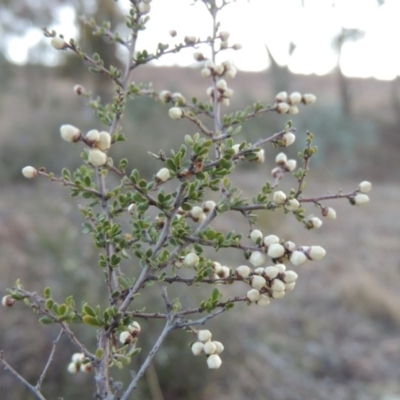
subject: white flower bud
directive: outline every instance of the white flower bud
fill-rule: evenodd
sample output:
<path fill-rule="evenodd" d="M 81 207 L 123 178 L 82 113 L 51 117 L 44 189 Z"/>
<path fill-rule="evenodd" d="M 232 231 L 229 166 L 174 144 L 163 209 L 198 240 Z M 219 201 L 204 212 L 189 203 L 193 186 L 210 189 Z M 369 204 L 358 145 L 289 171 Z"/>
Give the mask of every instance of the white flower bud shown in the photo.
<path fill-rule="evenodd" d="M 191 349 L 192 353 L 196 356 L 203 354 L 204 350 L 204 344 L 201 342 L 196 342 L 192 344 Z"/>
<path fill-rule="evenodd" d="M 225 266 L 222 266 L 220 272 L 218 274 L 219 277 L 223 279 L 223 278 L 227 278 L 231 275 L 231 271 L 229 267 Z"/>
<path fill-rule="evenodd" d="M 253 275 L 251 279 L 251 284 L 252 288 L 259 290 L 260 290 L 265 287 L 266 283 L 266 279 L 261 276 L 257 275 Z"/>
<path fill-rule="evenodd" d="M 364 181 L 359 184 L 358 189 L 359 189 L 361 193 L 366 193 L 370 192 L 372 188 L 372 184 L 368 181 Z"/>
<path fill-rule="evenodd" d="M 105 151 L 109 150 L 111 146 L 112 139 L 110 134 L 106 131 L 101 131 L 99 134 L 99 140 L 97 144 L 97 146 L 100 150 Z"/>
<path fill-rule="evenodd" d="M 232 67 L 233 68 L 229 68 L 225 73 L 225 76 L 230 79 L 232 79 L 236 76 L 237 72 L 236 68 Z"/>
<path fill-rule="evenodd" d="M 125 344 L 123 345 L 128 344 L 132 341 L 133 338 L 130 332 L 126 331 L 124 331 L 120 333 L 119 338 L 120 343 Z"/>
<path fill-rule="evenodd" d="M 302 95 L 298 92 L 294 92 L 290 94 L 289 99 L 289 103 L 294 106 L 295 106 L 300 103 L 302 99 Z"/>
<path fill-rule="evenodd" d="M 171 97 L 174 102 L 178 102 L 182 104 L 186 104 L 186 100 L 184 96 L 180 93 L 178 92 L 176 92 L 172 94 Z"/>
<path fill-rule="evenodd" d="M 222 62 L 222 64 L 226 70 L 230 70 L 230 69 L 234 68 L 233 64 L 231 60 L 226 60 Z"/>
<path fill-rule="evenodd" d="M 286 102 L 288 100 L 288 96 L 286 91 L 281 91 L 283 92 L 280 92 L 276 95 L 275 100 L 278 102 Z"/>
<path fill-rule="evenodd" d="M 291 145 L 295 142 L 296 137 L 295 136 L 292 132 L 286 132 L 282 137 L 282 141 L 284 142 L 286 148 L 287 147 Z"/>
<path fill-rule="evenodd" d="M 253 251 L 255 252 L 252 252 L 250 257 L 249 260 L 252 265 L 256 267 L 258 267 L 265 263 L 266 258 L 264 254 L 258 251 Z"/>
<path fill-rule="evenodd" d="M 268 280 L 272 280 L 277 277 L 277 276 L 279 273 L 278 269 L 274 266 L 269 266 L 264 269 L 264 275 Z"/>
<path fill-rule="evenodd" d="M 289 107 L 288 114 L 295 115 L 297 115 L 299 112 L 299 110 L 297 106 L 290 105 L 292 106 Z"/>
<path fill-rule="evenodd" d="M 93 368 L 91 364 L 91 363 L 87 362 L 89 363 L 80 364 L 80 368 L 79 366 L 80 371 L 86 373 L 91 372 Z"/>
<path fill-rule="evenodd" d="M 295 170 L 297 166 L 297 161 L 294 159 L 290 159 L 285 163 L 284 167 L 286 171 L 291 172 Z"/>
<path fill-rule="evenodd" d="M 201 76 L 205 78 L 207 78 L 211 76 L 212 72 L 209 68 L 203 68 L 201 71 Z"/>
<path fill-rule="evenodd" d="M 75 363 L 80 363 L 86 358 L 84 354 L 82 353 L 74 353 L 71 357 L 71 361 Z"/>
<path fill-rule="evenodd" d="M 193 252 L 191 252 L 186 255 L 184 259 L 184 263 L 186 267 L 196 267 L 199 263 L 200 260 L 197 254 Z"/>
<path fill-rule="evenodd" d="M 224 91 L 224 96 L 225 98 L 229 98 L 233 96 L 234 92 L 232 89 L 229 88 Z"/>
<path fill-rule="evenodd" d="M 222 98 L 221 103 L 222 105 L 228 107 L 230 104 L 230 100 L 227 98 Z"/>
<path fill-rule="evenodd" d="M 157 180 L 159 180 L 161 182 L 166 182 L 169 178 L 170 180 L 170 172 L 168 168 L 162 168 L 157 172 L 156 176 Z"/>
<path fill-rule="evenodd" d="M 217 274 L 221 273 L 222 269 L 222 267 L 220 263 L 215 261 L 212 263 L 212 267 L 215 273 Z"/>
<path fill-rule="evenodd" d="M 68 372 L 73 374 L 78 372 L 79 364 L 74 363 L 76 362 L 72 362 L 68 364 L 67 369 Z"/>
<path fill-rule="evenodd" d="M 285 286 L 284 282 L 283 282 L 279 279 L 274 279 L 272 282 L 270 288 L 271 286 L 272 291 L 280 292 L 285 290 Z"/>
<path fill-rule="evenodd" d="M 295 250 L 290 257 L 290 260 L 292 264 L 296 265 L 300 265 L 304 263 L 307 259 L 306 255 L 302 252 L 297 250 Z"/>
<path fill-rule="evenodd" d="M 63 38 L 57 37 L 53 37 L 50 42 L 51 46 L 56 49 L 58 50 L 62 50 L 66 47 L 66 43 Z"/>
<path fill-rule="evenodd" d="M 296 199 L 289 199 L 285 204 L 285 208 L 289 211 L 296 211 L 300 208 L 300 204 L 298 200 Z"/>
<path fill-rule="evenodd" d="M 276 243 L 275 244 L 271 244 L 268 248 L 268 253 L 267 251 L 268 256 L 274 259 L 281 257 L 284 255 L 285 251 L 284 247 L 280 244 Z"/>
<path fill-rule="evenodd" d="M 216 354 L 212 354 L 207 358 L 207 362 L 208 368 L 213 369 L 217 369 L 221 366 L 222 362 L 221 358 Z"/>
<path fill-rule="evenodd" d="M 286 266 L 283 264 L 275 264 L 275 268 L 277 269 L 279 273 L 282 273 L 286 271 Z"/>
<path fill-rule="evenodd" d="M 308 251 L 307 254 L 308 258 L 309 258 L 312 260 L 321 260 L 326 254 L 326 253 L 325 249 L 320 246 L 311 246 Z"/>
<path fill-rule="evenodd" d="M 232 49 L 236 51 L 236 50 L 240 50 L 242 47 L 243 46 L 239 43 L 237 43 L 233 45 L 232 48 Z"/>
<path fill-rule="evenodd" d="M 204 344 L 204 353 L 208 355 L 214 354 L 216 351 L 216 345 L 211 341 L 210 341 Z"/>
<path fill-rule="evenodd" d="M 128 330 L 133 337 L 136 337 L 140 335 L 141 329 L 140 325 L 137 321 L 133 321 L 129 326 L 128 324 Z"/>
<path fill-rule="evenodd" d="M 253 274 L 259 275 L 260 275 L 260 276 L 264 274 L 264 267 L 257 267 L 253 272 L 255 273 Z"/>
<path fill-rule="evenodd" d="M 230 35 L 231 34 L 227 31 L 221 31 L 219 34 L 219 38 L 223 41 L 227 41 Z"/>
<path fill-rule="evenodd" d="M 199 341 L 204 343 L 210 341 L 212 336 L 211 332 L 208 330 L 199 330 L 198 333 L 198 339 Z"/>
<path fill-rule="evenodd" d="M 35 177 L 36 175 L 37 177 L 38 171 L 33 167 L 31 166 L 27 166 L 22 169 L 22 173 L 24 177 L 30 179 Z"/>
<path fill-rule="evenodd" d="M 2 297 L 2 305 L 5 307 L 11 307 L 15 304 L 16 300 L 11 297 L 10 295 L 7 295 Z"/>
<path fill-rule="evenodd" d="M 205 58 L 203 54 L 203 53 L 196 51 L 198 52 L 194 52 L 193 55 L 193 56 L 195 60 L 200 62 L 201 61 L 205 60 Z"/>
<path fill-rule="evenodd" d="M 243 279 L 248 277 L 251 273 L 252 272 L 251 268 L 245 265 L 241 265 L 236 268 L 236 275 L 239 277 L 243 278 Z"/>
<path fill-rule="evenodd" d="M 150 12 L 151 7 L 150 3 L 147 3 L 143 1 L 140 1 L 138 5 L 139 12 L 142 14 L 146 14 Z"/>
<path fill-rule="evenodd" d="M 333 208 L 329 207 L 327 207 L 322 209 L 322 214 L 325 218 L 333 220 L 334 219 L 336 219 L 336 212 Z"/>
<path fill-rule="evenodd" d="M 224 351 L 224 347 L 222 343 L 218 341 L 213 341 L 214 345 L 215 343 L 216 349 L 215 353 L 218 354 L 222 353 Z"/>
<path fill-rule="evenodd" d="M 277 154 L 275 160 L 276 164 L 280 165 L 284 165 L 287 161 L 287 155 L 285 153 L 281 152 Z"/>
<path fill-rule="evenodd" d="M 296 284 L 296 282 L 291 282 L 293 283 L 286 283 L 285 286 L 285 292 L 289 292 L 293 290 Z"/>
<path fill-rule="evenodd" d="M 257 243 L 257 241 L 263 237 L 263 235 L 261 231 L 257 229 L 255 229 L 251 231 L 250 235 L 250 239 L 255 243 Z"/>
<path fill-rule="evenodd" d="M 269 236 L 265 236 L 263 240 L 264 246 L 268 247 L 269 246 L 273 244 L 279 243 L 279 237 L 275 235 L 267 235 Z"/>
<path fill-rule="evenodd" d="M 247 299 L 251 302 L 255 302 L 259 300 L 261 296 L 260 292 L 256 289 L 252 289 L 248 291 L 246 297 L 247 295 Z"/>
<path fill-rule="evenodd" d="M 223 75 L 223 74 L 225 70 L 224 66 L 221 64 L 219 65 L 217 65 L 214 70 L 216 74 L 220 76 Z M 221 88 L 218 89 L 225 90 L 226 88 L 225 89 Z M 217 86 L 218 88 L 218 85 Z"/>
<path fill-rule="evenodd" d="M 271 297 L 275 299 L 282 298 L 285 296 L 285 291 L 272 291 Z"/>
<path fill-rule="evenodd" d="M 76 142 L 80 140 L 81 133 L 79 129 L 74 126 L 67 124 L 60 126 L 60 133 L 62 138 L 66 141 L 71 143 Z"/>
<path fill-rule="evenodd" d="M 256 159 L 254 160 L 258 163 L 263 163 L 265 160 L 265 153 L 264 149 L 261 149 L 256 152 L 255 153 Z"/>
<path fill-rule="evenodd" d="M 354 204 L 356 205 L 360 205 L 367 204 L 369 201 L 370 200 L 368 195 L 362 193 L 358 193 L 354 198 Z"/>
<path fill-rule="evenodd" d="M 162 103 L 166 103 L 170 101 L 172 99 L 172 95 L 171 92 L 167 90 L 164 90 L 160 92 L 158 97 L 159 99 Z"/>
<path fill-rule="evenodd" d="M 98 142 L 100 139 L 100 135 L 98 130 L 94 129 L 88 131 L 85 136 L 88 141 L 93 142 Z"/>
<path fill-rule="evenodd" d="M 81 95 L 85 93 L 86 91 L 85 87 L 83 85 L 77 84 L 75 86 L 74 84 L 73 90 L 77 95 Z"/>
<path fill-rule="evenodd" d="M 227 84 L 225 80 L 223 79 L 219 79 L 221 80 L 218 80 L 216 85 L 219 90 L 223 91 L 227 89 Z"/>
<path fill-rule="evenodd" d="M 276 111 L 280 114 L 286 114 L 289 110 L 290 107 L 288 103 L 284 102 L 281 102 L 276 105 Z"/>
<path fill-rule="evenodd" d="M 215 201 L 209 200 L 205 202 L 204 202 L 202 207 L 204 212 L 211 212 L 215 209 L 216 205 Z"/>
<path fill-rule="evenodd" d="M 262 306 L 268 306 L 270 303 L 270 298 L 266 295 L 261 295 L 260 299 L 257 301 L 257 305 Z"/>
<path fill-rule="evenodd" d="M 312 228 L 318 229 L 319 228 L 323 225 L 323 221 L 320 218 L 316 217 L 309 217 L 307 220 L 307 224 Z"/>
<path fill-rule="evenodd" d="M 169 34 L 172 38 L 173 37 L 177 36 L 177 31 L 173 29 L 169 30 Z"/>
<path fill-rule="evenodd" d="M 103 152 L 100 150 L 96 148 L 89 150 L 88 157 L 88 161 L 95 167 L 99 167 L 105 165 L 107 162 L 107 155 Z"/>
<path fill-rule="evenodd" d="M 206 68 L 210 68 L 208 69 L 213 70 L 215 69 L 215 65 L 213 61 L 211 60 L 207 60 L 204 65 L 205 67 Z"/>
<path fill-rule="evenodd" d="M 298 274 L 294 271 L 290 270 L 289 271 L 285 271 L 282 278 L 283 282 L 287 284 L 295 282 L 298 278 Z"/>
<path fill-rule="evenodd" d="M 302 101 L 305 105 L 309 105 L 314 104 L 316 100 L 316 96 L 313 94 L 304 94 L 302 97 Z"/>
<path fill-rule="evenodd" d="M 185 36 L 184 39 L 185 43 L 188 44 L 193 44 L 197 42 L 197 37 L 195 36 Z"/>
<path fill-rule="evenodd" d="M 293 252 L 296 248 L 296 247 L 295 243 L 291 241 L 288 241 L 284 243 L 284 245 L 285 249 L 289 252 Z"/>
<path fill-rule="evenodd" d="M 127 207 L 127 211 L 131 214 L 132 214 L 136 206 L 136 204 L 134 203 L 132 203 Z"/>
<path fill-rule="evenodd" d="M 168 113 L 169 113 L 170 118 L 176 120 L 181 119 L 183 117 L 184 113 L 182 109 L 178 107 L 173 107 L 171 108 L 170 108 Z"/>
<path fill-rule="evenodd" d="M 283 204 L 286 200 L 286 194 L 282 191 L 275 191 L 273 195 L 273 201 L 277 204 Z"/>

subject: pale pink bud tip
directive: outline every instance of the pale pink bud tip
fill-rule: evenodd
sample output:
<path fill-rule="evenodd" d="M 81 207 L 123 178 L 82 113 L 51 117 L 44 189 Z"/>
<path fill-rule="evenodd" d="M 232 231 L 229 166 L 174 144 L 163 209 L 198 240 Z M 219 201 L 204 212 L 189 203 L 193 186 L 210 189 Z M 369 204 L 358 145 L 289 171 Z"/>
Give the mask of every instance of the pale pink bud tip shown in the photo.
<path fill-rule="evenodd" d="M 199 341 L 204 343 L 210 341 L 212 336 L 211 332 L 208 330 L 201 330 L 199 331 L 198 332 L 198 339 Z"/>
<path fill-rule="evenodd" d="M 107 162 L 107 156 L 105 153 L 98 149 L 94 148 L 89 151 L 88 155 L 88 159 L 89 163 L 93 165 L 95 167 L 99 167 L 105 165 Z"/>
<path fill-rule="evenodd" d="M 192 344 L 191 349 L 192 353 L 196 356 L 202 355 L 204 351 L 204 344 L 201 342 L 196 342 Z"/>
<path fill-rule="evenodd" d="M 252 252 L 250 257 L 249 259 L 250 263 L 256 267 L 260 266 L 265 263 L 265 259 L 266 259 L 264 254 L 258 251 L 253 251 L 255 252 Z"/>
<path fill-rule="evenodd" d="M 363 205 L 368 203 L 369 201 L 370 200 L 368 195 L 362 193 L 358 193 L 354 198 L 354 204 L 357 205 Z"/>
<path fill-rule="evenodd" d="M 173 108 L 169 109 L 169 112 L 168 112 L 171 119 L 177 120 L 182 118 L 184 114 L 182 109 L 177 107 L 171 107 Z"/>
<path fill-rule="evenodd" d="M 212 354 L 207 358 L 207 362 L 208 368 L 213 369 L 217 369 L 221 366 L 222 362 L 221 358 L 216 354 Z"/>
<path fill-rule="evenodd" d="M 371 191 L 372 187 L 372 186 L 371 182 L 367 181 L 364 181 L 359 184 L 359 189 L 361 193 L 367 193 Z"/>
<path fill-rule="evenodd" d="M 34 167 L 30 166 L 27 166 L 22 169 L 22 173 L 24 177 L 30 179 L 36 177 L 38 173 L 36 169 Z"/>
<path fill-rule="evenodd" d="M 61 136 L 65 141 L 73 143 L 73 142 L 77 142 L 80 138 L 81 134 L 80 130 L 74 126 L 67 124 L 60 126 L 60 132 Z"/>
<path fill-rule="evenodd" d="M 168 168 L 162 168 L 157 172 L 156 177 L 160 182 L 166 182 L 169 178 L 170 180 L 170 172 Z"/>
<path fill-rule="evenodd" d="M 12 307 L 15 303 L 16 301 L 9 295 L 7 295 L 2 298 L 2 305 L 5 307 Z"/>
<path fill-rule="evenodd" d="M 63 39 L 59 37 L 53 37 L 50 42 L 51 46 L 56 49 L 59 50 L 61 50 L 65 48 L 66 47 L 66 43 L 65 43 L 64 39 Z"/>

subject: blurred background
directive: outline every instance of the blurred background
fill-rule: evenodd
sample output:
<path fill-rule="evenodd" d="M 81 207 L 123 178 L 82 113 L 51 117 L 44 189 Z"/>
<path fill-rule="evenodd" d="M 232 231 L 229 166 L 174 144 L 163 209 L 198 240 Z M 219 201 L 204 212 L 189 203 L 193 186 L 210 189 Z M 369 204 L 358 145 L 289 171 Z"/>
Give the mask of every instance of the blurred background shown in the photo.
<path fill-rule="evenodd" d="M 265 308 L 239 306 L 208 324 L 215 339 L 224 342 L 223 365 L 218 371 L 207 370 L 205 359 L 193 356 L 187 344 L 194 339 L 183 332 L 174 332 L 160 351 L 140 386 L 138 398 L 161 400 L 184 399 L 324 400 L 400 400 L 400 259 L 398 253 L 400 227 L 399 216 L 400 81 L 399 26 L 394 22 L 400 5 L 397 0 L 293 1 L 238 0 L 221 14 L 222 28 L 231 32 L 230 43 L 241 42 L 244 50 L 227 54 L 241 70 L 229 86 L 235 90 L 229 113 L 257 100 L 269 103 L 280 90 L 314 93 L 318 99 L 316 105 L 301 108 L 300 114 L 291 118 L 298 130 L 297 141 L 287 152 L 293 158 L 304 146 L 306 128 L 315 134 L 319 151 L 312 161 L 308 195 L 353 190 L 361 180 L 370 180 L 374 187 L 369 205 L 354 209 L 345 201 L 328 202 L 339 213 L 337 221 L 325 221 L 321 232 L 306 232 L 291 216 L 278 213 L 260 213 L 260 228 L 267 234 L 273 233 L 299 244 L 320 244 L 328 251 L 325 260 L 295 269 L 300 275 L 296 290 Z M 76 39 L 88 53 L 99 52 L 107 65 L 122 65 L 123 52 L 96 36 L 77 19 L 81 14 L 93 15 L 99 24 L 106 19 L 119 26 L 129 2 L 77 0 L 72 1 L 2 0 L 0 8 L 0 293 L 20 278 L 27 290 L 40 292 L 49 285 L 59 302 L 73 292 L 78 305 L 83 298 L 95 305 L 107 302 L 92 238 L 81 235 L 83 221 L 74 199 L 69 198 L 67 189 L 40 179 L 28 181 L 21 176 L 21 167 L 31 165 L 59 174 L 64 166 L 71 170 L 80 164 L 80 150 L 59 139 L 59 126 L 68 122 L 85 130 L 102 127 L 82 98 L 75 95 L 72 87 L 78 82 L 106 101 L 111 98 L 113 88 L 103 77 L 90 74 L 75 56 L 52 49 L 39 31 L 43 25 Z M 137 168 L 149 178 L 161 167 L 146 153 L 179 148 L 185 134 L 197 132 L 195 127 L 183 121 L 174 122 L 168 118 L 167 108 L 146 97 L 129 102 L 123 124 L 128 140 L 112 149 L 112 158 L 127 157 L 132 168 Z M 0 346 L 10 364 L 32 383 L 36 381 L 58 332 L 57 327 L 42 327 L 30 311 L 21 304 L 0 311 Z M 177 29 L 179 41 L 185 35 L 208 36 L 211 22 L 199 1 L 191 6 L 189 0 L 152 1 L 154 16 L 139 46 L 152 48 L 161 40 L 169 42 L 168 29 Z M 192 50 L 136 70 L 132 78 L 136 83 L 152 81 L 156 91 L 167 89 L 205 100 L 208 82 L 200 76 L 200 65 L 192 63 Z M 47 398 L 92 398 L 93 376 L 66 374 L 66 367 L 75 348 L 63 337 L 43 389 Z M 233 179 L 251 197 L 269 178 L 277 150 L 266 148 L 266 162 L 260 166 L 244 164 L 236 170 Z M 269 115 L 246 123 L 237 141 L 253 141 L 281 130 L 288 116 Z M 8 400 L 34 399 L 8 372 L 0 371 L 0 387 Z M 184 305 L 195 305 L 212 291 L 208 287 L 191 293 L 191 289 L 170 287 L 172 295 L 179 294 Z M 142 322 L 142 358 L 161 328 L 159 322 Z M 215 259 L 232 267 L 244 263 L 242 254 L 231 251 L 214 254 Z M 96 349 L 92 329 L 78 326 L 76 335 L 92 350 Z M 217 228 L 246 231 L 245 221 L 239 218 L 221 222 Z M 161 287 L 143 295 L 143 303 L 159 304 Z M 227 295 L 242 294 L 244 287 L 220 288 Z M 282 188 L 294 187 L 295 181 L 288 176 Z M 116 377 L 126 381 L 129 375 L 127 370 Z M 125 264 L 127 275 L 137 267 Z"/>

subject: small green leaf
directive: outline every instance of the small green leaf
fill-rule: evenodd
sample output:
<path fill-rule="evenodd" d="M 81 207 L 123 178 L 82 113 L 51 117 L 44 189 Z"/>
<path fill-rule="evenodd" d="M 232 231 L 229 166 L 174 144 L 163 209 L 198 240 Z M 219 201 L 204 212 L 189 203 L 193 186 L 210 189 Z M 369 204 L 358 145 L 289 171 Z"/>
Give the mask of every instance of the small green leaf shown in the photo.
<path fill-rule="evenodd" d="M 103 325 L 100 320 L 89 315 L 84 315 L 82 319 L 85 324 L 93 326 L 99 326 L 99 327 L 103 326 Z"/>
<path fill-rule="evenodd" d="M 52 318 L 45 316 L 41 318 L 40 317 L 39 322 L 45 325 L 48 325 L 53 323 L 55 321 Z"/>

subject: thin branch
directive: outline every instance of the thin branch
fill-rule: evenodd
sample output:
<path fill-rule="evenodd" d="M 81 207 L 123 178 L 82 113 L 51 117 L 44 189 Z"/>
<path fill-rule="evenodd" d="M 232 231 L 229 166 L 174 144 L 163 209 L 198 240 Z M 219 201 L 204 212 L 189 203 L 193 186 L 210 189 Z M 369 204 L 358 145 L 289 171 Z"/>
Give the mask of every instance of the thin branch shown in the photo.
<path fill-rule="evenodd" d="M 56 350 L 57 344 L 61 337 L 64 332 L 62 328 L 59 334 L 56 339 L 53 343 L 53 346 L 50 354 L 46 364 L 39 378 L 35 387 L 36 389 L 40 391 L 42 383 L 45 377 L 50 366 L 54 359 L 54 357 Z"/>
<path fill-rule="evenodd" d="M 20 382 L 35 395 L 36 398 L 40 400 L 46 400 L 46 398 L 41 394 L 40 389 L 32 385 L 27 381 L 14 369 L 11 366 L 4 358 L 2 349 L 0 352 L 0 363 L 4 364 L 4 369 L 7 370 Z"/>

